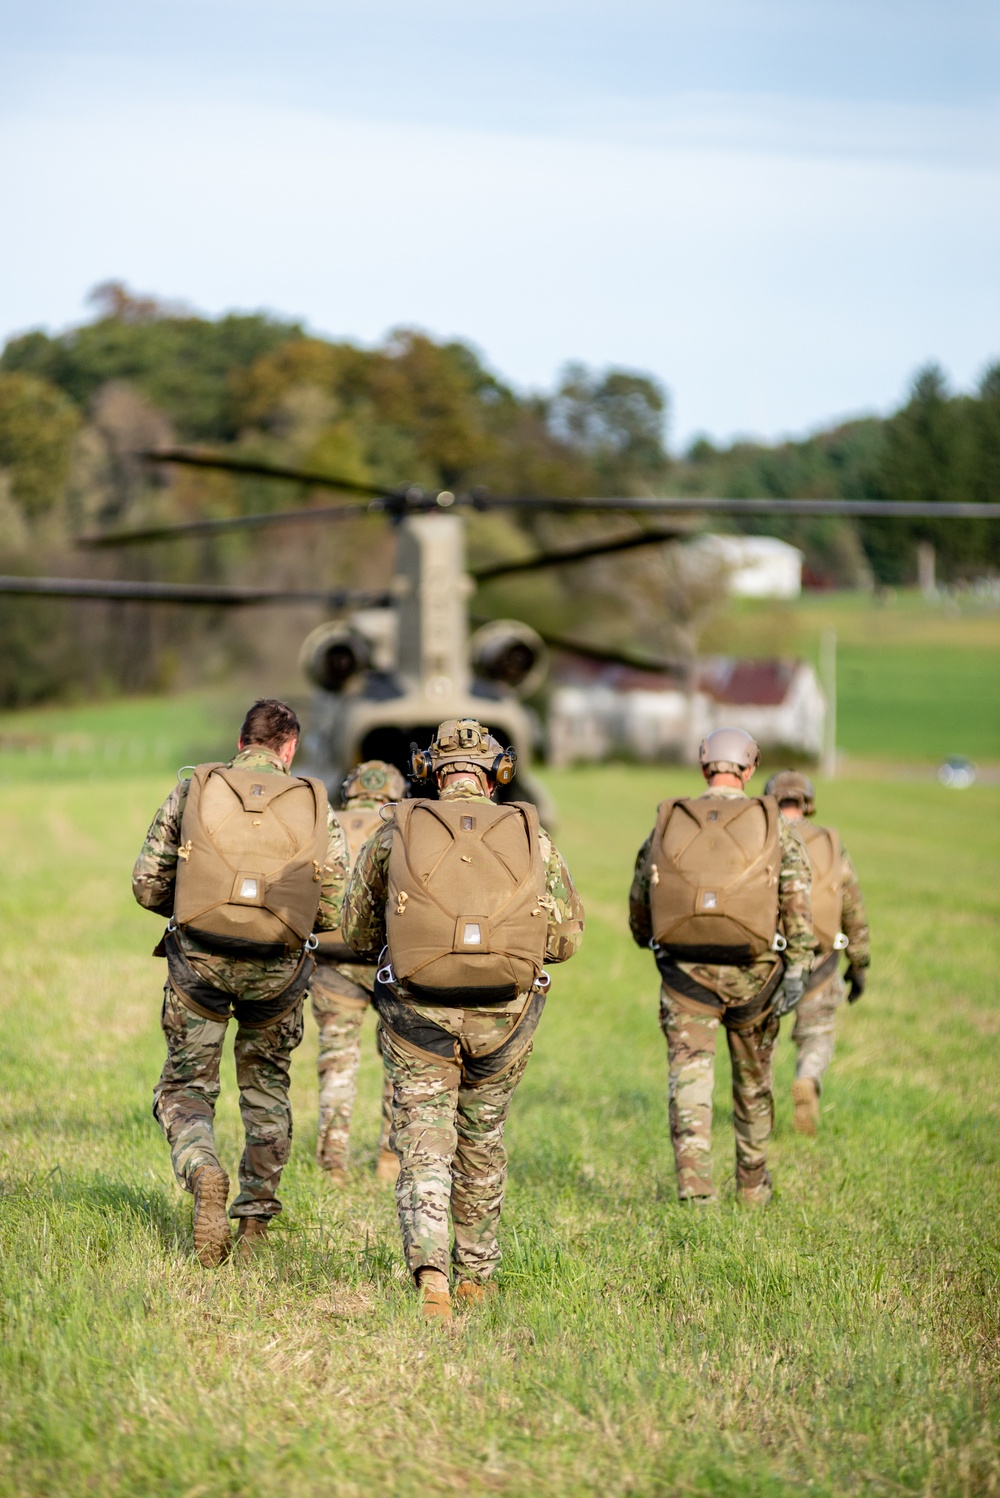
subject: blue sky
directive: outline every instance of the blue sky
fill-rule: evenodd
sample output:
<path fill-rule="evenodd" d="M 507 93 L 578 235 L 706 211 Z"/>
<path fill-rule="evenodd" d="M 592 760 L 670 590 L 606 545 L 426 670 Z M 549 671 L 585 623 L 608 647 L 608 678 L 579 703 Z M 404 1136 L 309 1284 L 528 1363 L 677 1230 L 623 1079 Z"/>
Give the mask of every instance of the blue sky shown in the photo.
<path fill-rule="evenodd" d="M 319 332 L 373 342 L 400 323 L 470 339 L 496 369 L 522 387 L 549 387 L 566 359 L 647 369 L 667 384 L 673 401 L 671 436 L 798 433 L 848 413 L 892 408 L 920 364 L 937 357 L 957 387 L 970 388 L 1000 344 L 1000 6 L 923 0 L 703 0 L 699 3 L 422 0 L 197 0 L 34 0 L 30 7 L 6 1 L 0 77 L 0 203 L 3 207 L 0 336 L 35 325 L 58 328 L 82 317 L 86 290 L 110 276 L 207 311 L 263 307 L 299 317 Z"/>

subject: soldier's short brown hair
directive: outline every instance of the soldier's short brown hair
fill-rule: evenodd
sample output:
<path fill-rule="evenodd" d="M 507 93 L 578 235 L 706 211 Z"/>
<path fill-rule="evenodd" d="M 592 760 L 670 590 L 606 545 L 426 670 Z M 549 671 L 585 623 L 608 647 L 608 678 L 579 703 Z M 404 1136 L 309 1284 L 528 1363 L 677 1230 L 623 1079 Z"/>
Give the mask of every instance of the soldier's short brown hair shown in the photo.
<path fill-rule="evenodd" d="M 255 744 L 277 752 L 291 739 L 300 737 L 301 725 L 298 716 L 287 704 L 275 699 L 257 699 L 246 713 L 240 732 L 240 742 L 245 745 Z"/>

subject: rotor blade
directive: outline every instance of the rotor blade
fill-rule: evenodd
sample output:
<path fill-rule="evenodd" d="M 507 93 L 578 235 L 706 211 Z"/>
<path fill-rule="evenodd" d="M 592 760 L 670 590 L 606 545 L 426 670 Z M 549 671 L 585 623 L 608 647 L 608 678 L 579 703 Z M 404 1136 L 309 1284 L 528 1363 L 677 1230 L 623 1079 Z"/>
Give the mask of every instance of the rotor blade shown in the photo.
<path fill-rule="evenodd" d="M 197 449 L 176 448 L 147 450 L 139 454 L 150 461 L 219 470 L 254 476 L 284 479 L 319 487 L 325 487 L 392 500 L 397 496 L 393 490 L 339 476 L 224 454 L 215 454 Z"/>
<path fill-rule="evenodd" d="M 261 513 L 235 517 L 212 519 L 140 528 L 124 528 L 112 531 L 91 533 L 74 538 L 74 545 L 93 548 L 122 546 L 138 542 L 168 540 L 187 535 L 209 534 L 246 529 L 260 528 L 287 522 L 320 521 L 334 521 L 368 513 L 372 506 L 372 501 L 360 501 L 340 505 Z"/>
<path fill-rule="evenodd" d="M 561 566 L 594 558 L 680 539 L 688 535 L 691 529 L 690 525 L 679 525 L 673 528 L 646 531 L 627 537 L 599 541 L 575 548 L 549 551 L 527 559 L 498 563 L 472 570 L 471 575 L 478 583 L 505 576 L 553 566 Z"/>
<path fill-rule="evenodd" d="M 863 518 L 1000 519 L 1000 503 L 883 501 L 827 499 L 773 499 L 761 498 L 733 499 L 698 497 L 663 497 L 555 499 L 493 496 L 484 491 L 475 491 L 471 496 L 459 500 L 478 509 L 501 508 L 524 508 L 556 513 L 630 512 L 648 514 L 712 514 L 738 516 L 841 516 Z"/>
<path fill-rule="evenodd" d="M 150 581 L 91 580 L 41 577 L 0 576 L 0 594 L 149 602 L 233 606 L 276 604 L 319 604 L 335 610 L 351 607 L 386 607 L 394 601 L 392 594 L 336 589 L 295 590 L 203 584 L 180 584 Z"/>

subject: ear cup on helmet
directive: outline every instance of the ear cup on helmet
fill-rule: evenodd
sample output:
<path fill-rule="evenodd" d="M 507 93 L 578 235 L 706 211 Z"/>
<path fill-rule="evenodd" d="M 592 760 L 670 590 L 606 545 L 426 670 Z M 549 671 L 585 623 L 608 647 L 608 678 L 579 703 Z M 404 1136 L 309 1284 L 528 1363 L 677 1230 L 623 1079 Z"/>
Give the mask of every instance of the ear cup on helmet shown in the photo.
<path fill-rule="evenodd" d="M 490 770 L 490 774 L 498 785 L 505 786 L 511 783 L 516 771 L 516 751 L 511 745 L 497 755 Z"/>
<path fill-rule="evenodd" d="M 411 752 L 410 773 L 414 780 L 425 781 L 430 778 L 432 771 L 432 758 L 428 751 L 420 749 L 416 743 L 412 742 L 410 748 Z"/>

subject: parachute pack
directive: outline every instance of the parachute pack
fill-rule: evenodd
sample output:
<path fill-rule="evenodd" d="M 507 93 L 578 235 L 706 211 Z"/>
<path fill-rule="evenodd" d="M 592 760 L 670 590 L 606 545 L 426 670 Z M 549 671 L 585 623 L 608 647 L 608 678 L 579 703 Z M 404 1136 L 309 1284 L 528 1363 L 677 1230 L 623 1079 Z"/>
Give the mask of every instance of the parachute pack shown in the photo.
<path fill-rule="evenodd" d="M 681 798 L 660 803 L 652 845 L 652 877 L 650 899 L 654 941 L 658 948 L 676 960 L 732 964 L 754 960 L 774 947 L 777 930 L 780 861 L 779 808 L 775 798 L 711 797 Z"/>
<path fill-rule="evenodd" d="M 834 829 L 817 825 L 806 819 L 794 823 L 806 847 L 812 868 L 812 917 L 817 946 L 816 964 L 836 949 L 841 928 L 843 893 L 842 871 L 839 836 Z"/>
<path fill-rule="evenodd" d="M 537 810 L 530 804 L 517 802 L 501 805 L 472 798 L 452 801 L 413 800 L 393 807 L 393 837 L 389 860 L 386 927 L 390 961 L 395 975 L 413 994 L 435 1003 L 504 1003 L 531 988 L 543 967 L 547 929 L 544 866 L 539 847 Z"/>
<path fill-rule="evenodd" d="M 381 823 L 380 806 L 337 811 L 336 817 L 344 833 L 347 846 L 349 871 L 353 869 L 361 849 Z M 329 961 L 362 964 L 361 960 L 345 942 L 342 930 L 316 933 L 318 944 L 317 955 Z"/>
<path fill-rule="evenodd" d="M 234 944 L 299 950 L 309 936 L 318 908 L 328 843 L 326 790 L 321 781 L 211 763 L 195 767 L 183 811 L 174 908 L 176 924 L 206 938 Z"/>

